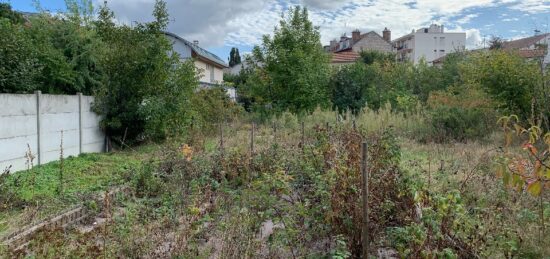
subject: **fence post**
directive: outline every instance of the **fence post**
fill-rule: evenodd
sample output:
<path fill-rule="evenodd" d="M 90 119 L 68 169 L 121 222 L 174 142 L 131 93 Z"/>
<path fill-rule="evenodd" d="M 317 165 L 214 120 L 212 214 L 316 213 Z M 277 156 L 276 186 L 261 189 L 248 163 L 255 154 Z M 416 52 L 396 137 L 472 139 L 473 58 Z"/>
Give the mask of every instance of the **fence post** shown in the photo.
<path fill-rule="evenodd" d="M 356 131 L 356 123 L 355 118 L 352 122 L 353 130 Z"/>
<path fill-rule="evenodd" d="M 42 156 L 41 153 L 41 96 L 42 94 L 40 90 L 36 91 L 35 90 L 36 100 L 36 114 L 37 122 L 36 120 L 37 132 L 37 165 L 41 165 Z"/>
<path fill-rule="evenodd" d="M 367 158 L 367 142 L 363 140 L 362 144 L 361 155 L 361 164 L 362 186 L 362 197 L 363 211 L 363 215 L 362 222 L 363 220 L 362 229 L 362 258 L 368 258 L 368 247 L 369 247 L 368 228 L 369 221 L 368 214 L 368 197 L 369 193 L 368 181 Z"/>
<path fill-rule="evenodd" d="M 82 104 L 83 106 L 82 100 L 83 94 L 80 92 L 77 93 L 78 99 L 79 108 L 78 106 L 79 116 L 79 154 L 82 154 L 83 152 L 83 109 Z"/>

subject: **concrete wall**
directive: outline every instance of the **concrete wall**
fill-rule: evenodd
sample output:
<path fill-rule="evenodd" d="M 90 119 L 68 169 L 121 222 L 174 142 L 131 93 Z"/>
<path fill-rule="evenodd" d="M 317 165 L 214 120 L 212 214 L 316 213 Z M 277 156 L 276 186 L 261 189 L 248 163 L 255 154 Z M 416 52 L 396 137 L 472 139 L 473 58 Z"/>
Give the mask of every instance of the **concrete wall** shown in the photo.
<path fill-rule="evenodd" d="M 92 152 L 103 152 L 105 136 L 99 127 L 100 117 L 90 109 L 93 102 L 93 97 L 80 95 L 49 95 L 38 93 L 34 94 L 0 94 L 0 144 L 0 173 L 11 165 L 11 172 L 27 169 L 25 154 L 29 147 L 34 157 L 33 165 L 43 164 L 60 159 L 61 139 L 63 140 L 63 149 L 64 157 L 75 156 L 81 153 Z M 63 131 L 63 139 L 61 137 Z"/>

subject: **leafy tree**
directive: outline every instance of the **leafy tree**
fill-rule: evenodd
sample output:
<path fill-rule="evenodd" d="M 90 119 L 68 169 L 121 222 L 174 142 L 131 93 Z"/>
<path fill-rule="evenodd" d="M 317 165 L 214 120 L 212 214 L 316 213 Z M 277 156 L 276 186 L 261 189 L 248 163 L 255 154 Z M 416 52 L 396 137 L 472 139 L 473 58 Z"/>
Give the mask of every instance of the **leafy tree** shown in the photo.
<path fill-rule="evenodd" d="M 502 38 L 496 36 L 492 36 L 492 37 L 489 41 L 489 49 L 491 50 L 495 50 L 502 49 L 503 45 L 503 41 Z"/>
<path fill-rule="evenodd" d="M 187 110 L 189 97 L 198 84 L 194 67 L 191 61 L 183 64 L 175 52 L 171 51 L 171 45 L 162 32 L 168 24 L 168 15 L 164 1 L 157 0 L 153 14 L 156 20 L 146 24 L 138 24 L 134 27 L 124 26 L 116 26 L 113 22 L 113 14 L 106 5 L 102 6 L 99 12 L 99 18 L 95 25 L 98 35 L 108 46 L 100 62 L 106 74 L 108 79 L 97 96 L 97 109 L 105 116 L 102 123 L 108 134 L 116 139 L 122 140 L 125 135 L 128 140 L 136 140 L 140 137 L 151 137 L 159 139 L 182 133 L 185 125 L 189 123 Z"/>
<path fill-rule="evenodd" d="M 239 51 L 238 47 L 237 49 L 236 47 L 235 60 L 235 64 L 241 64 L 241 57 Z"/>
<path fill-rule="evenodd" d="M 4 18 L 0 18 L 0 51 L 0 92 L 5 93 L 24 93 L 31 92 L 38 87 L 37 79 L 41 73 L 42 67 L 37 58 L 38 52 L 25 32 L 24 27 L 18 24 L 14 24 L 9 20 Z"/>
<path fill-rule="evenodd" d="M 241 64 L 241 59 L 238 48 L 233 47 L 230 52 L 229 62 L 229 66 L 232 67 L 236 65 Z"/>
<path fill-rule="evenodd" d="M 396 60 L 395 55 L 394 53 L 386 53 L 374 50 L 371 50 L 367 51 L 363 51 L 360 53 L 361 57 L 361 59 L 365 64 L 369 65 L 374 63 L 375 61 L 380 62 L 393 62 Z"/>
<path fill-rule="evenodd" d="M 517 114 L 523 118 L 528 118 L 539 113 L 532 110 L 533 101 L 535 97 L 534 89 L 540 85 L 541 80 L 539 68 L 536 63 L 524 59 L 515 53 L 499 50 L 495 50 L 487 52 L 481 52 L 473 54 L 468 58 L 470 62 L 464 63 L 461 67 L 461 76 L 467 85 L 478 86 L 490 95 L 496 102 L 497 107 L 503 112 L 508 113 Z"/>
<path fill-rule="evenodd" d="M 25 20 L 21 13 L 14 11 L 9 3 L 0 3 L 0 19 L 4 18 L 9 20 L 12 24 L 19 24 L 24 22 Z"/>
<path fill-rule="evenodd" d="M 367 95 L 366 95 L 369 84 L 372 79 L 370 72 L 364 64 L 360 63 L 356 63 L 354 64 L 341 67 L 334 73 L 331 79 L 330 84 L 332 91 L 332 101 L 334 106 L 341 112 L 348 110 L 350 110 L 354 113 L 358 112 L 367 104 Z"/>
<path fill-rule="evenodd" d="M 267 35 L 263 36 L 263 44 L 254 48 L 253 53 L 255 60 L 263 64 L 257 71 L 254 94 L 258 96 L 261 102 L 278 110 L 289 110 L 294 112 L 311 111 L 318 106 L 327 106 L 329 99 L 328 83 L 329 77 L 329 58 L 321 46 L 319 28 L 313 26 L 309 19 L 307 9 L 298 6 L 290 9 L 287 17 L 283 17 L 278 27 L 274 29 L 273 38 Z"/>

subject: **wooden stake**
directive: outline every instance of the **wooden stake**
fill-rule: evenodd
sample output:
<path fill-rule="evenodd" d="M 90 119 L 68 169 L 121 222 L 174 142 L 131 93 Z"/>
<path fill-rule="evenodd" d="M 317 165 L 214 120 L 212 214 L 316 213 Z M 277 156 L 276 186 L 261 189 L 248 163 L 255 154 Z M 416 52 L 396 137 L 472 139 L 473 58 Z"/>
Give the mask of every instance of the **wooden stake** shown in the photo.
<path fill-rule="evenodd" d="M 362 258 L 368 258 L 368 249 L 369 245 L 368 228 L 369 221 L 368 214 L 368 197 L 369 193 L 368 181 L 367 158 L 367 142 L 363 140 L 362 145 L 361 164 L 362 186 L 362 191 L 363 217 L 362 222 L 363 220 L 362 229 Z"/>

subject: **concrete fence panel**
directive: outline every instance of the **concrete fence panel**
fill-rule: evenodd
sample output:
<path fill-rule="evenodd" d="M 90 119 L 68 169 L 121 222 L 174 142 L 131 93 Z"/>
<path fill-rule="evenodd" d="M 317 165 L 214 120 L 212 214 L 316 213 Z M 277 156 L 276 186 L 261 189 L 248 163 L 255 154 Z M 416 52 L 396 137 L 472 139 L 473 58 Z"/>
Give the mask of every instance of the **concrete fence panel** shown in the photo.
<path fill-rule="evenodd" d="M 33 164 L 36 165 L 58 160 L 61 153 L 61 140 L 63 140 L 63 157 L 76 156 L 81 153 L 94 152 L 102 152 L 104 148 L 105 137 L 99 126 L 101 118 L 90 109 L 94 100 L 92 96 L 74 95 L 50 95 L 37 92 L 33 94 L 0 94 L 0 173 L 6 168 L 11 166 L 11 172 L 27 169 L 27 159 L 25 155 L 29 148 L 35 158 Z"/>

